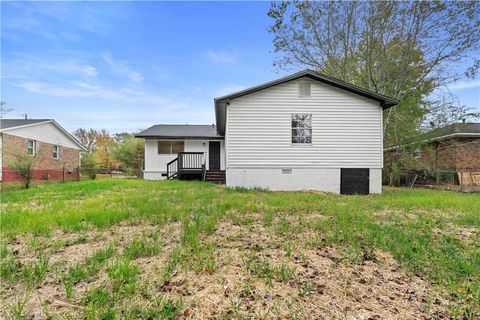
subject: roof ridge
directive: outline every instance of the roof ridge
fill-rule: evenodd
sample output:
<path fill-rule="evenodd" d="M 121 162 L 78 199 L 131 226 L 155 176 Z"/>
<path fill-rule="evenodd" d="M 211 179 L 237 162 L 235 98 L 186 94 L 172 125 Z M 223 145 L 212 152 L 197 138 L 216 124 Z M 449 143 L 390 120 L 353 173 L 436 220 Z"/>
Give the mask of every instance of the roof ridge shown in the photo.
<path fill-rule="evenodd" d="M 160 125 L 165 126 L 215 126 L 215 124 L 155 124 L 154 126 Z"/>

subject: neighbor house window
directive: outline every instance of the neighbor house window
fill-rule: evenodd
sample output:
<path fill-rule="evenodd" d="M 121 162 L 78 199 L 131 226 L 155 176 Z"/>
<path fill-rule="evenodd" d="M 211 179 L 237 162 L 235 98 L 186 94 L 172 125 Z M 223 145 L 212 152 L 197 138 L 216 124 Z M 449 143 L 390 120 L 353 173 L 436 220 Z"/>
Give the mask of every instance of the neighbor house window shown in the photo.
<path fill-rule="evenodd" d="M 312 143 L 312 113 L 296 113 L 292 115 L 292 143 Z"/>
<path fill-rule="evenodd" d="M 158 154 L 176 154 L 184 151 L 184 141 L 158 141 Z"/>
<path fill-rule="evenodd" d="M 27 140 L 27 153 L 30 155 L 35 155 L 36 151 L 36 141 L 34 140 Z"/>
<path fill-rule="evenodd" d="M 53 160 L 54 159 L 59 159 L 59 147 L 58 145 L 54 145 L 52 151 Z"/>

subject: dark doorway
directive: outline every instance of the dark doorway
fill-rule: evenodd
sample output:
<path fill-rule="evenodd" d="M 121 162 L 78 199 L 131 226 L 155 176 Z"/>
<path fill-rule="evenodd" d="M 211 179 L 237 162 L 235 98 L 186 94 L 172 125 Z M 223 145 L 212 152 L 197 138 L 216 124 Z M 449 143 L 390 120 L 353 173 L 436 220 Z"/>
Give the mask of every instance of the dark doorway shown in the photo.
<path fill-rule="evenodd" d="M 210 141 L 209 144 L 209 170 L 220 170 L 220 142 L 218 141 Z"/>
<path fill-rule="evenodd" d="M 369 194 L 369 169 L 363 169 L 341 168 L 341 194 Z"/>

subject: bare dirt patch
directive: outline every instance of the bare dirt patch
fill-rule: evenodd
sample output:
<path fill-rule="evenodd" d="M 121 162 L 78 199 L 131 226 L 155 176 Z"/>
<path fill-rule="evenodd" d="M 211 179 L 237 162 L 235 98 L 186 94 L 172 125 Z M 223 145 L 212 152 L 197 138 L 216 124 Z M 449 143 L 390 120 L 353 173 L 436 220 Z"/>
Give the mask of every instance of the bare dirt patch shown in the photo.
<path fill-rule="evenodd" d="M 432 231 L 433 235 L 440 237 L 439 236 L 447 234 L 451 235 L 455 238 L 468 244 L 471 244 L 476 241 L 480 241 L 480 234 L 479 229 L 475 227 L 459 226 L 448 222 L 444 228 L 433 228 Z"/>
<path fill-rule="evenodd" d="M 162 258 L 154 257 L 139 259 L 139 265 L 148 270 L 147 266 L 162 265 L 167 258 L 169 253 L 167 249 L 172 247 L 177 242 L 181 228 L 179 223 L 170 223 L 163 226 L 142 223 L 134 224 L 123 223 L 107 229 L 101 230 L 99 234 L 92 230 L 84 243 L 69 245 L 78 238 L 80 234 L 56 231 L 48 241 L 42 237 L 37 241 L 52 243 L 63 241 L 66 245 L 51 251 L 46 245 L 42 249 L 50 252 L 49 261 L 50 266 L 60 266 L 46 273 L 45 281 L 32 289 L 27 289 L 25 283 L 18 283 L 13 286 L 3 285 L 0 291 L 2 302 L 0 309 L 0 318 L 9 314 L 12 307 L 18 303 L 25 303 L 24 310 L 31 319 L 49 319 L 49 313 L 62 316 L 71 315 L 80 316 L 83 309 L 84 294 L 91 289 L 99 287 L 108 283 L 104 269 L 93 279 L 76 284 L 73 289 L 74 293 L 73 299 L 69 301 L 66 295 L 66 291 L 61 279 L 62 274 L 72 267 L 80 265 L 88 258 L 107 246 L 112 244 L 120 255 L 126 246 L 136 237 L 157 232 L 158 236 L 165 248 L 161 253 Z M 24 239 L 9 244 L 9 250 L 14 250 L 19 259 L 23 263 L 34 260 L 36 253 L 29 249 L 28 241 Z"/>
<path fill-rule="evenodd" d="M 168 294 L 184 300 L 191 310 L 191 317 L 197 319 L 217 318 L 221 315 L 229 317 L 242 315 L 248 317 L 320 319 L 342 318 L 353 319 L 383 319 L 445 317 L 446 301 L 427 282 L 418 277 L 409 275 L 400 270 L 394 259 L 388 253 L 376 252 L 376 261 L 364 261 L 356 265 L 343 260 L 333 248 L 308 249 L 299 242 L 289 257 L 281 245 L 283 239 L 271 230 L 258 223 L 243 227 L 224 220 L 218 223 L 210 240 L 215 244 L 216 269 L 212 272 L 205 271 L 201 272 L 189 271 L 176 274 L 168 284 Z M 252 260 L 274 270 L 273 280 L 269 281 L 268 276 L 269 271 L 251 272 L 248 265 Z M 274 273 L 281 269 L 292 270 L 293 276 L 282 279 Z M 297 235 L 299 240 L 303 235 Z"/>
<path fill-rule="evenodd" d="M 138 286 L 142 291 L 114 303 L 127 307 L 131 303 L 152 307 L 152 297 L 160 296 L 183 302 L 183 318 L 194 319 L 234 318 L 327 319 L 337 318 L 354 319 L 405 319 L 448 318 L 446 311 L 448 304 L 443 295 L 421 278 L 404 272 L 390 254 L 376 250 L 372 258 L 353 263 L 343 258 L 341 253 L 329 246 L 315 244 L 312 238 L 322 236 L 308 226 L 314 221 L 327 218 L 319 213 L 313 213 L 296 217 L 277 215 L 270 224 L 265 224 L 263 214 L 250 214 L 231 220 L 225 218 L 217 222 L 213 234 L 202 234 L 201 246 L 213 245 L 212 256 L 215 266 L 207 267 L 198 263 L 201 259 L 197 256 L 187 257 L 186 261 L 177 265 L 168 280 L 163 281 L 164 271 L 172 252 L 180 243 L 182 225 L 179 221 L 161 226 L 144 223 L 119 225 L 103 230 L 99 233 L 88 233 L 85 242 L 66 246 L 52 252 L 50 261 L 61 264 L 64 271 L 69 267 L 81 264 L 87 258 L 110 243 L 114 243 L 119 255 L 132 240 L 140 235 L 156 234 L 162 245 L 162 251 L 154 256 L 135 259 L 134 264 L 139 267 Z M 25 308 L 33 319 L 46 319 L 49 313 L 62 316 L 82 317 L 87 293 L 99 288 L 111 288 L 111 281 L 105 272 L 106 265 L 94 278 L 75 284 L 73 297 L 69 300 L 59 274 L 48 272 L 45 282 L 27 294 L 24 284 L 2 289 L 1 296 L 3 303 L 0 315 L 8 314 L 7 306 L 11 306 L 20 299 L 27 299 Z M 56 232 L 51 241 L 65 240 L 74 241 L 79 235 Z M 32 254 L 27 251 L 19 250 L 20 254 Z M 285 234 L 281 228 L 289 228 Z"/>

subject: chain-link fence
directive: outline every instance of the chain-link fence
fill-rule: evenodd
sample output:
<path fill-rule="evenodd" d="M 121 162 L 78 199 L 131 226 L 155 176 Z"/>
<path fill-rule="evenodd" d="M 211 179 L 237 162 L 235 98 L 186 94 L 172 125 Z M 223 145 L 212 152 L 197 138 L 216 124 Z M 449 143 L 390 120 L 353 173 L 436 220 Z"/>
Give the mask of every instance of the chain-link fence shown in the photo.
<path fill-rule="evenodd" d="M 79 167 L 80 172 L 83 179 L 88 178 L 94 179 L 95 178 L 103 178 L 107 177 L 114 178 L 143 178 L 143 162 L 138 164 L 127 166 L 121 163 L 115 162 L 97 162 L 83 165 Z"/>
<path fill-rule="evenodd" d="M 411 187 L 423 187 L 443 189 L 449 189 L 470 192 L 480 192 L 480 171 L 445 171 L 441 170 L 433 173 L 421 171 L 400 172 L 395 185 Z"/>

